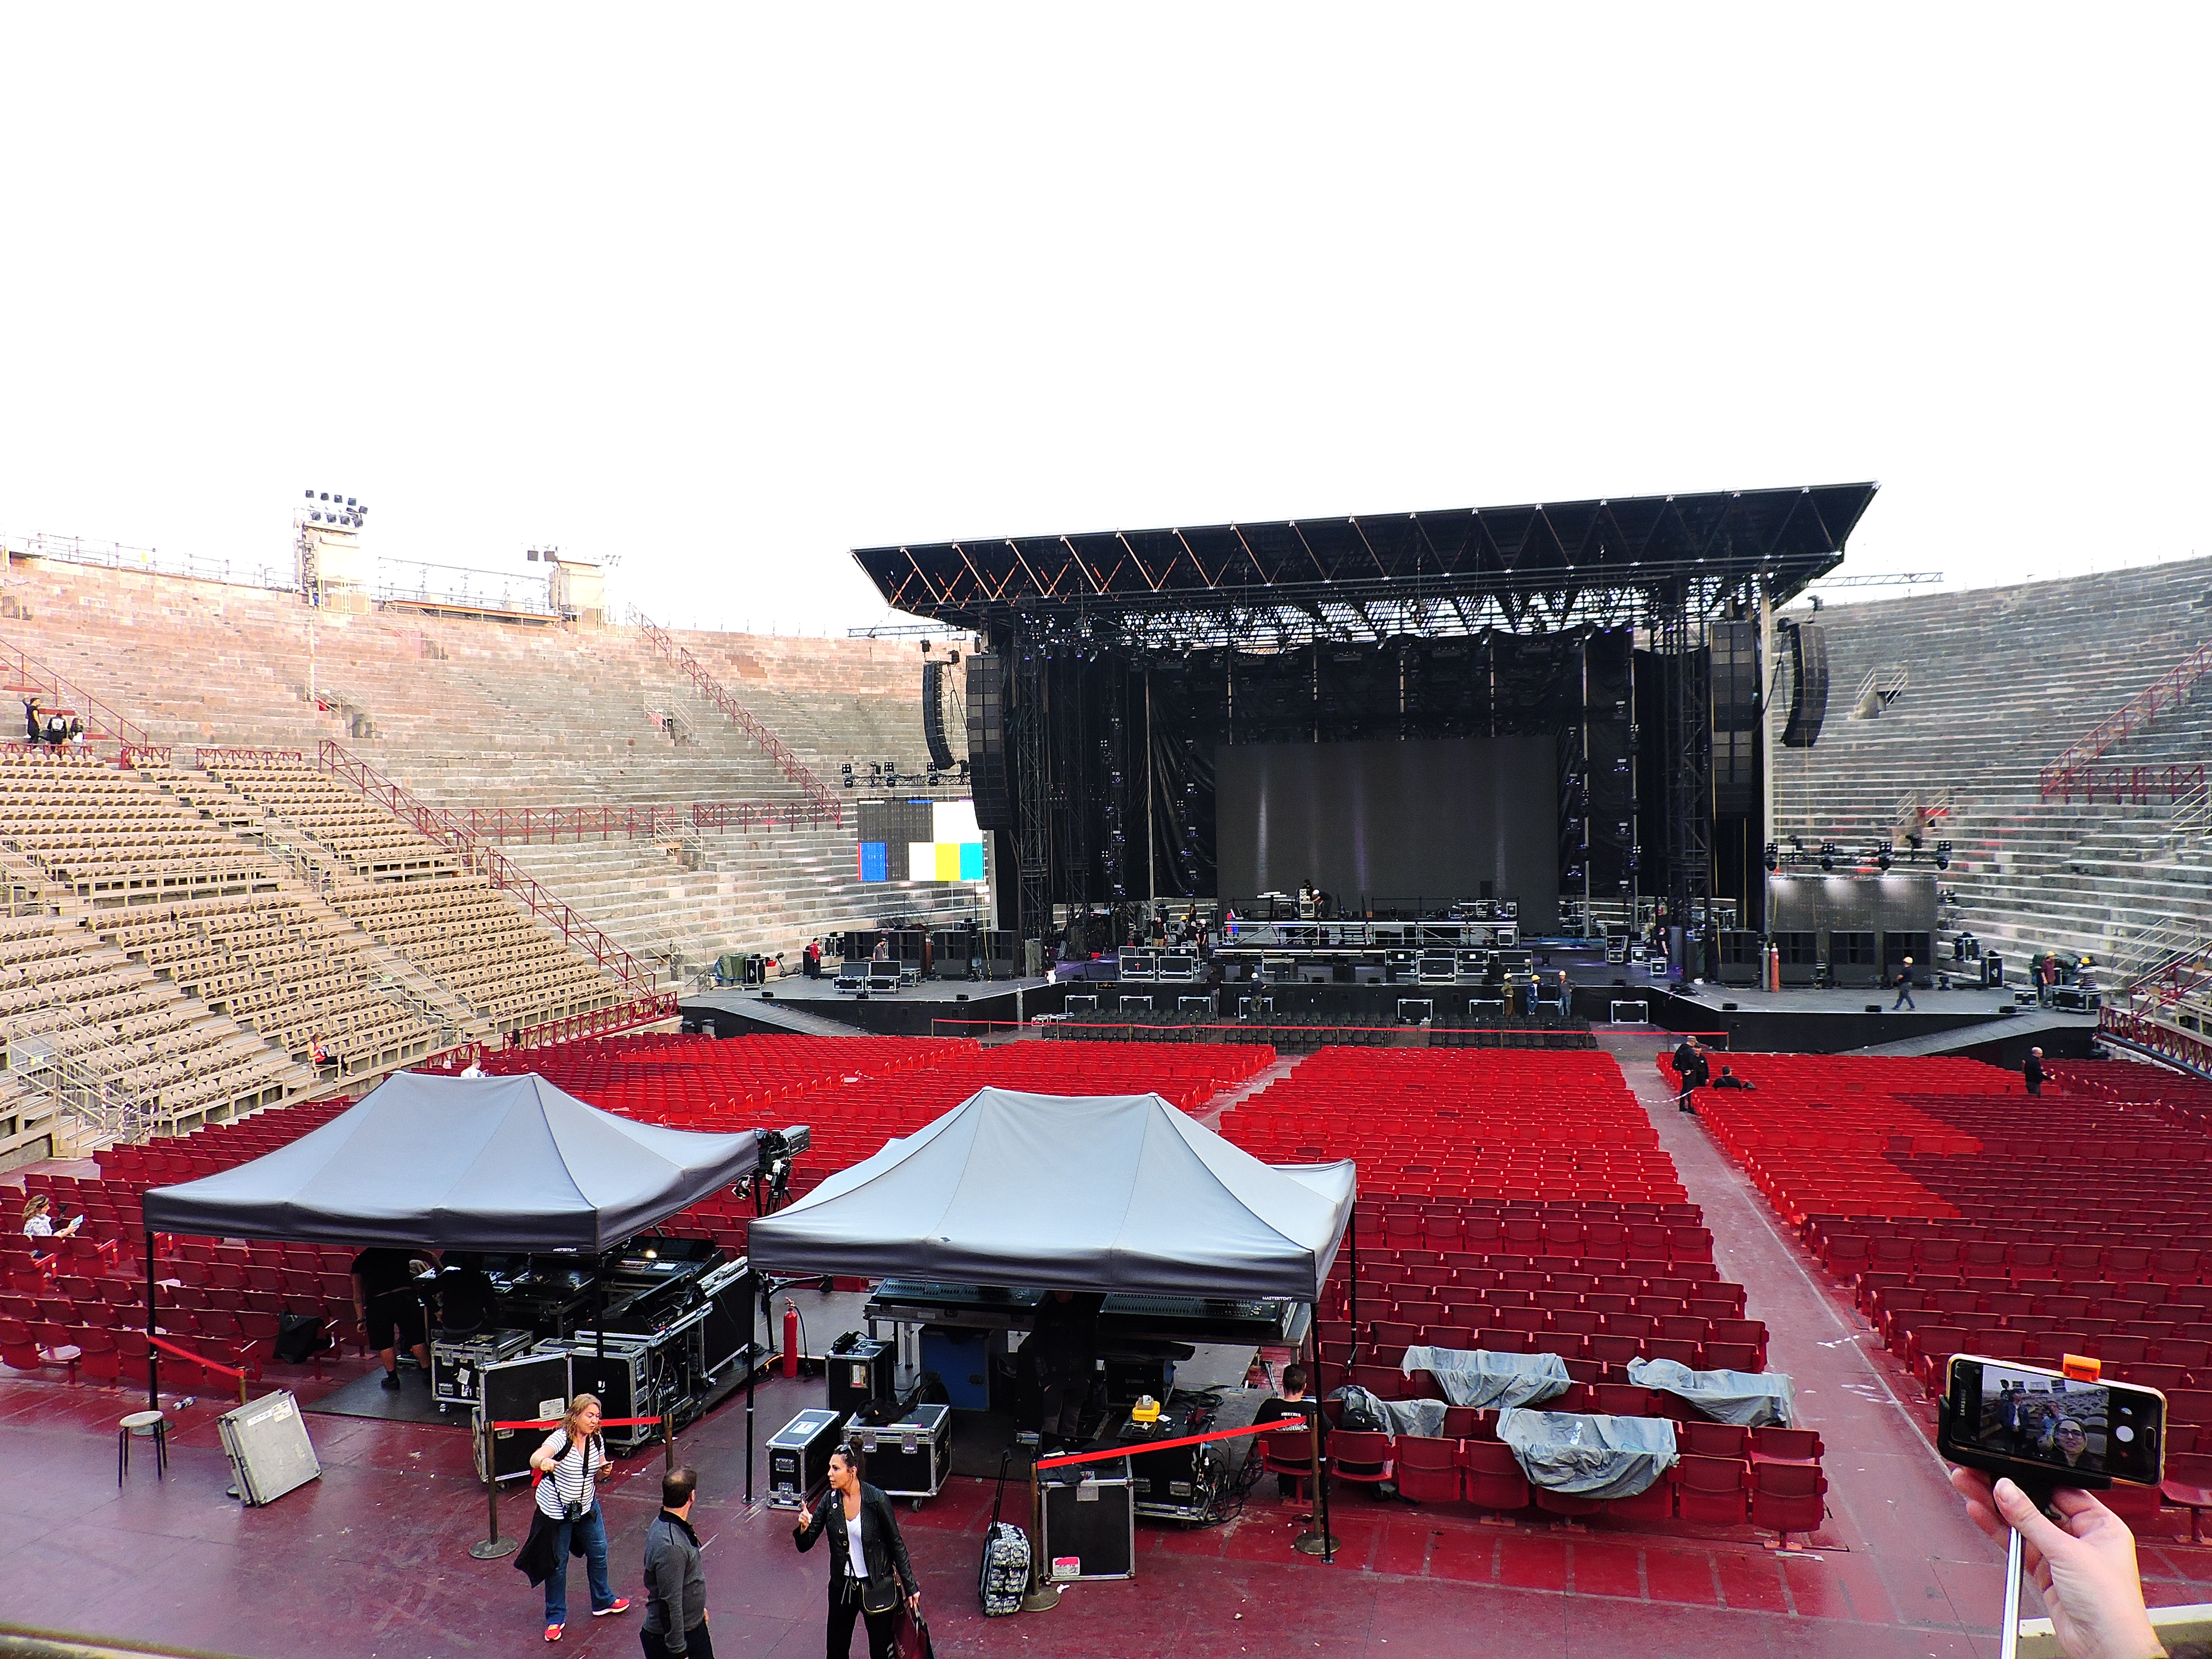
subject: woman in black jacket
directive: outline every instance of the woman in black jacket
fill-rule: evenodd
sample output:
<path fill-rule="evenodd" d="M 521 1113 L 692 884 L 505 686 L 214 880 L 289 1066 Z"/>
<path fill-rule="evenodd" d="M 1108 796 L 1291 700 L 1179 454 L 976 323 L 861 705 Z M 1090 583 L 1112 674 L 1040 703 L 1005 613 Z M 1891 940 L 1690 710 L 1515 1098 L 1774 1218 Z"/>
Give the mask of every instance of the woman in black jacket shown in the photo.
<path fill-rule="evenodd" d="M 832 1454 L 829 1465 L 830 1494 L 819 1511 L 802 1504 L 793 1532 L 797 1549 L 805 1553 L 826 1530 L 832 1534 L 827 1653 L 830 1659 L 848 1659 L 855 1619 L 866 1619 L 870 1659 L 896 1659 L 902 1597 L 918 1615 L 920 1591 L 890 1501 L 882 1491 L 863 1481 L 859 1452 L 850 1444 L 841 1444 Z"/>

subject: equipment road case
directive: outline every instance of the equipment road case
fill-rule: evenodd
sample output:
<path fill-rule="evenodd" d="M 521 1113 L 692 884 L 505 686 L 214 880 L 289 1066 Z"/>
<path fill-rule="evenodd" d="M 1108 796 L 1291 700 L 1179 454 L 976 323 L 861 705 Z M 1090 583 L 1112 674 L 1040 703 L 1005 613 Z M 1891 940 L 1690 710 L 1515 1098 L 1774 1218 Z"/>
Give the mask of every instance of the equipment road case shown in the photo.
<path fill-rule="evenodd" d="M 569 1355 L 564 1351 L 530 1353 L 480 1367 L 480 1393 L 474 1409 L 478 1479 L 501 1481 L 526 1478 L 530 1473 L 528 1459 L 550 1432 L 550 1429 L 492 1430 L 490 1424 L 556 1420 L 565 1413 L 570 1396 Z M 484 1467 L 488 1452 L 491 1467 Z"/>
<path fill-rule="evenodd" d="M 950 1471 L 951 1418 L 949 1406 L 922 1403 L 892 1422 L 871 1426 L 854 1423 L 848 1437 L 864 1456 L 866 1479 L 889 1496 L 921 1498 L 937 1496 Z"/>
<path fill-rule="evenodd" d="M 264 1505 L 319 1476 L 319 1462 L 311 1443 L 295 1396 L 289 1391 L 278 1391 L 227 1413 L 218 1419 L 219 1437 L 233 1468 L 237 1491 L 247 1505 Z"/>
<path fill-rule="evenodd" d="M 847 1418 L 844 1413 L 822 1408 L 803 1410 L 767 1442 L 769 1505 L 782 1509 L 797 1509 L 813 1501 L 827 1486 L 829 1457 L 838 1443 Z"/>
<path fill-rule="evenodd" d="M 430 1345 L 432 1390 L 441 1413 L 457 1407 L 473 1407 L 477 1398 L 479 1373 L 483 1365 L 507 1359 L 530 1350 L 534 1340 L 530 1331 L 494 1330 L 461 1337 L 445 1337 L 434 1340 Z"/>
<path fill-rule="evenodd" d="M 1046 1472 L 1041 1489 L 1042 1532 L 1038 1545 L 1046 1570 L 1040 1577 L 1051 1583 L 1134 1577 L 1134 1509 L 1128 1461 L 1122 1457 Z M 1082 1477 L 1073 1480 L 1059 1477 L 1072 1474 Z"/>

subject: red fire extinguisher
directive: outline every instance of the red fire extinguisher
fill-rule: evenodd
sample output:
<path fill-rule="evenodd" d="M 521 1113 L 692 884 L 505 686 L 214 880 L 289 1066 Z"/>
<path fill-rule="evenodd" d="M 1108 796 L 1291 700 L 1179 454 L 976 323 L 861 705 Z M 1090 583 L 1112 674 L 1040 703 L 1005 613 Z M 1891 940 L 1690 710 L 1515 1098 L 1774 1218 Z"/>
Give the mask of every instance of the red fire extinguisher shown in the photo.
<path fill-rule="evenodd" d="M 796 1378 L 799 1373 L 799 1316 L 793 1302 L 787 1297 L 783 1322 L 783 1340 L 782 1360 L 783 1374 L 786 1378 Z"/>

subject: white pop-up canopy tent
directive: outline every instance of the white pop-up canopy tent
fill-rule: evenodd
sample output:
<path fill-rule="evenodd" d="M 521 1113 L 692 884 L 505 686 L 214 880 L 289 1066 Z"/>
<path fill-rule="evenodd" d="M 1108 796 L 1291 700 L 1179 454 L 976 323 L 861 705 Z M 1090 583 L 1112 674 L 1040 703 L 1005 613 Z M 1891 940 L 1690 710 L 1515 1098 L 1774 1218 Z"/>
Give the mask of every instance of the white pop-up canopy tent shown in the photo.
<path fill-rule="evenodd" d="M 1357 1188 L 1354 1164 L 1267 1166 L 1154 1095 L 1069 1097 L 986 1088 L 916 1133 L 829 1179 L 804 1199 L 750 1227 L 748 1249 L 755 1267 L 772 1273 L 886 1277 L 1091 1291 L 1316 1301 L 1351 1220 Z"/>

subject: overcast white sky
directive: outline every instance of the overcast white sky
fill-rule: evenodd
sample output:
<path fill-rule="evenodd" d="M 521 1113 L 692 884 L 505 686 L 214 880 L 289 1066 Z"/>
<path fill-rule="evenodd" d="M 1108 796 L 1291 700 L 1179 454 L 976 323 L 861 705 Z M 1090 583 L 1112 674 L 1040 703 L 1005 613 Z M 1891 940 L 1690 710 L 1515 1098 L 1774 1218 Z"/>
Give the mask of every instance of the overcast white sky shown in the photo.
<path fill-rule="evenodd" d="M 622 560 L 617 592 L 678 624 L 836 629 L 881 614 L 847 550 L 877 543 L 1877 478 L 1884 487 L 1852 545 L 1852 568 L 1930 569 L 1978 584 L 2212 550 L 2207 524 L 2206 7 L 1255 8 L 90 8 L 23 4 L 0 16 L 0 531 L 76 533 L 247 563 L 286 562 L 290 503 L 310 483 L 358 495 L 380 554 L 506 569 L 534 542 Z"/>

